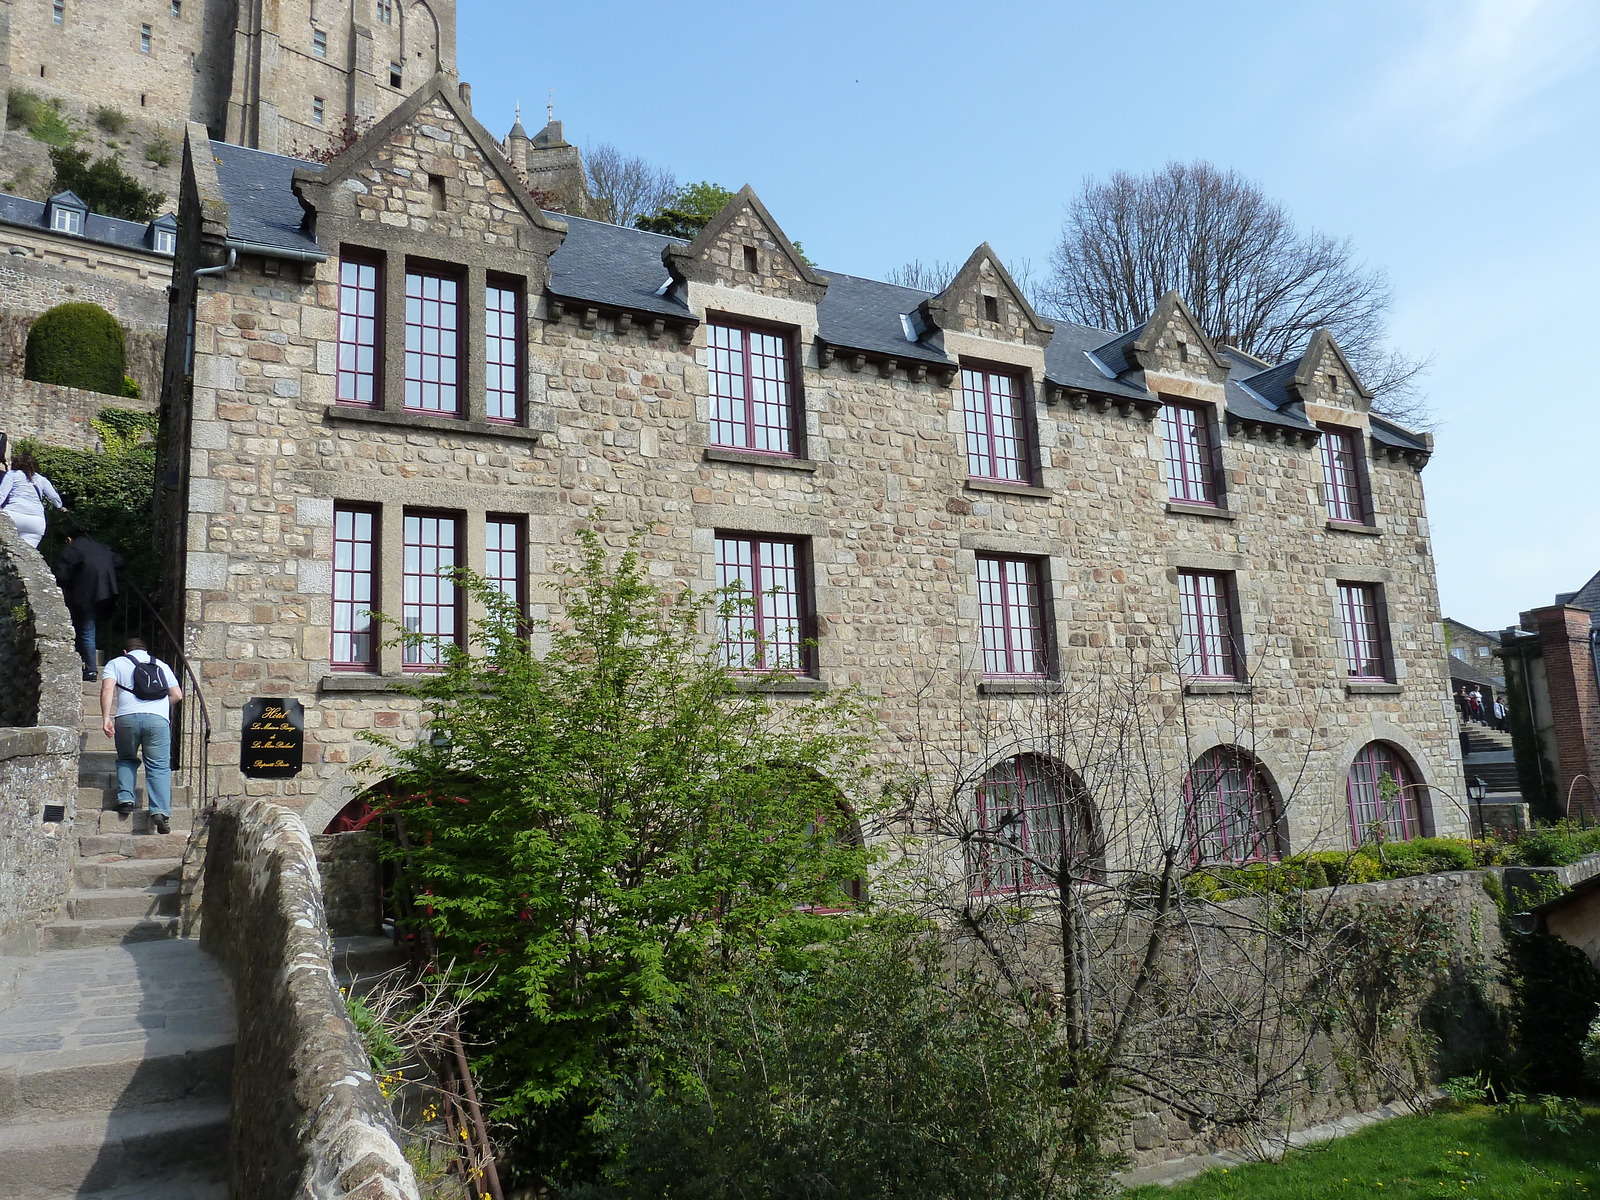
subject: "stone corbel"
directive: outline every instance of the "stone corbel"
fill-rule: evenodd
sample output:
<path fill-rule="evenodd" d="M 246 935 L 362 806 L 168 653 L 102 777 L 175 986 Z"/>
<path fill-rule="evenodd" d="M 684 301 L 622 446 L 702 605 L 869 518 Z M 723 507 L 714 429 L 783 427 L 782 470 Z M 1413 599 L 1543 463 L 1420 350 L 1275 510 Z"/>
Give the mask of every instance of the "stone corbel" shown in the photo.
<path fill-rule="evenodd" d="M 819 341 L 818 346 L 818 356 L 819 366 L 824 367 L 831 365 L 835 358 L 835 350 L 833 346 Z"/>
<path fill-rule="evenodd" d="M 694 338 L 695 330 L 695 326 L 691 324 L 684 324 L 679 326 L 678 331 L 680 343 L 684 345 L 690 344 Z"/>
<path fill-rule="evenodd" d="M 653 339 L 658 338 L 663 334 L 665 326 L 664 318 L 656 317 L 650 320 L 648 327 L 648 336 Z"/>
<path fill-rule="evenodd" d="M 1091 404 L 1095 411 L 1102 414 L 1109 412 L 1112 406 L 1113 402 L 1109 397 L 1097 396 L 1091 400 Z"/>
<path fill-rule="evenodd" d="M 565 304 L 561 301 L 556 299 L 551 299 L 548 306 L 548 311 L 549 319 L 552 323 L 559 324 L 562 320 L 565 314 L 566 310 Z"/>
<path fill-rule="evenodd" d="M 911 365 L 907 368 L 909 378 L 914 382 L 920 383 L 926 381 L 928 374 L 928 369 L 925 363 L 918 362 Z"/>
<path fill-rule="evenodd" d="M 630 312 L 625 311 L 618 313 L 615 319 L 615 331 L 619 334 L 626 334 L 632 326 L 633 316 Z"/>
<path fill-rule="evenodd" d="M 956 377 L 956 368 L 952 366 L 941 366 L 936 369 L 937 373 L 936 377 L 938 382 L 941 386 L 948 387 L 952 385 Z"/>
<path fill-rule="evenodd" d="M 847 367 L 853 373 L 859 373 L 864 367 L 866 363 L 866 355 L 862 353 L 853 353 L 847 361 Z"/>
<path fill-rule="evenodd" d="M 1163 404 L 1157 399 L 1141 399 L 1134 402 L 1136 408 L 1142 417 L 1147 420 L 1152 420 L 1160 414 Z"/>
<path fill-rule="evenodd" d="M 878 365 L 879 375 L 885 378 L 892 377 L 897 367 L 897 359 L 890 357 L 881 361 Z"/>
<path fill-rule="evenodd" d="M 584 308 L 581 320 L 582 327 L 586 329 L 592 329 L 596 327 L 598 321 L 599 313 L 598 307 L 591 307 Z"/>

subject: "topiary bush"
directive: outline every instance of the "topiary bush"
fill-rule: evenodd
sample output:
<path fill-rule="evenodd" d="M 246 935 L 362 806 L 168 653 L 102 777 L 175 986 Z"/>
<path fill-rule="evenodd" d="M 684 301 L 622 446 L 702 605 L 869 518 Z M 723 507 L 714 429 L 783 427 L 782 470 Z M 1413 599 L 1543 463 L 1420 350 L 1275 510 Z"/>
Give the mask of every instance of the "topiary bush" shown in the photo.
<path fill-rule="evenodd" d="M 28 379 L 115 395 L 123 395 L 126 361 L 125 335 L 119 323 L 104 309 L 87 301 L 58 305 L 39 317 L 28 332 L 24 375 Z"/>

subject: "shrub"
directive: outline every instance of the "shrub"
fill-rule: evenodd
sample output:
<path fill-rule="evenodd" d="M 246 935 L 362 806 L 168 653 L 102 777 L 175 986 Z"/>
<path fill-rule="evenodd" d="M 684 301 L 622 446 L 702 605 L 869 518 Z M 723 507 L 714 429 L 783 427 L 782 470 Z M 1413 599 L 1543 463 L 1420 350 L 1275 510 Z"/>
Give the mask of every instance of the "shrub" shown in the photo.
<path fill-rule="evenodd" d="M 12 129 L 23 129 L 36 140 L 55 147 L 69 147 L 77 140 L 78 132 L 59 111 L 60 101 L 55 99 L 46 100 L 30 90 L 12 87 L 7 94 L 7 128 Z"/>
<path fill-rule="evenodd" d="M 125 558 L 124 577 L 148 593 L 155 587 L 160 569 L 151 547 L 152 508 L 156 479 L 156 449 L 153 440 L 131 445 L 131 441 L 104 453 L 27 444 L 39 461 L 40 470 L 59 490 L 74 519 L 92 536 L 118 551 Z M 51 562 L 63 544 L 54 525 L 40 549 Z M 153 424 L 155 417 L 134 413 Z"/>
<path fill-rule="evenodd" d="M 1520 837 L 1507 848 L 1507 861 L 1526 866 L 1565 866 L 1589 855 L 1600 853 L 1600 828 L 1584 828 L 1564 821 L 1554 824 L 1537 826 Z"/>
<path fill-rule="evenodd" d="M 122 135 L 127 129 L 130 122 L 126 114 L 114 106 L 97 106 L 91 110 L 91 116 L 97 126 L 106 133 L 114 135 Z"/>
<path fill-rule="evenodd" d="M 164 137 L 156 136 L 144 145 L 144 154 L 147 160 L 159 168 L 167 168 L 172 161 L 173 151 L 172 143 Z"/>
<path fill-rule="evenodd" d="M 72 191 L 94 212 L 131 221 L 148 222 L 156 216 L 166 198 L 164 193 L 145 188 L 123 169 L 115 155 L 107 155 L 91 163 L 86 151 L 60 145 L 49 152 L 54 172 L 52 191 Z"/>
<path fill-rule="evenodd" d="M 24 375 L 27 379 L 121 396 L 125 377 L 125 338 L 121 326 L 105 309 L 88 302 L 70 302 L 48 310 L 31 325 L 26 344 Z"/>

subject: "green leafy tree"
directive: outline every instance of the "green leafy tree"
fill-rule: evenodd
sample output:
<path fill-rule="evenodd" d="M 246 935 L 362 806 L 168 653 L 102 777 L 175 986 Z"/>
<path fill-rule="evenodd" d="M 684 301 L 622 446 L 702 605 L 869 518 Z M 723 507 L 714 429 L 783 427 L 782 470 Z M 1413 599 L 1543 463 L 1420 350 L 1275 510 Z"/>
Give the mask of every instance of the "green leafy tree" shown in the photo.
<path fill-rule="evenodd" d="M 995 986 L 995 977 L 951 969 L 946 939 L 901 918 L 861 924 L 846 937 L 794 956 L 752 957 L 696 986 L 682 1005 L 654 1016 L 632 1073 L 623 1078 L 599 1120 L 609 1157 L 604 1183 L 577 1193 L 586 1200 L 653 1200 L 657 1197 L 743 1197 L 749 1200 L 822 1200 L 845 1196 L 892 1200 L 1043 1200 L 1106 1194 L 1116 1158 L 1100 1155 L 1079 1125 L 1098 1126 L 1108 1105 L 1103 1093 L 1061 1085 L 1075 1065 L 1051 1015 L 1023 994 Z"/>
<path fill-rule="evenodd" d="M 100 306 L 86 302 L 70 302 L 48 309 L 30 327 L 26 343 L 24 374 L 26 379 L 120 396 L 124 388 L 126 360 L 125 332 L 115 318 Z"/>
<path fill-rule="evenodd" d="M 91 162 L 87 151 L 71 146 L 58 146 L 49 151 L 54 173 L 52 192 L 72 191 L 95 213 L 133 221 L 146 222 L 154 219 L 166 199 L 162 192 L 146 188 L 124 170 L 115 155 L 107 155 Z"/>
<path fill-rule="evenodd" d="M 668 202 L 651 215 L 639 217 L 634 224 L 641 230 L 689 239 L 693 238 L 710 223 L 735 196 L 734 192 L 708 181 L 683 185 Z"/>
<path fill-rule="evenodd" d="M 835 781 L 860 789 L 868 714 L 851 694 L 773 698 L 729 671 L 702 633 L 709 610 L 730 616 L 739 598 L 667 592 L 652 583 L 633 549 L 612 563 L 596 534 L 588 533 L 579 568 L 559 587 L 563 620 L 547 626 L 548 650 L 533 652 L 522 615 L 486 582 L 464 574 L 464 588 L 487 610 L 467 651 L 448 645 L 443 669 L 414 688 L 431 717 L 428 736 L 415 746 L 375 736 L 400 769 L 384 787 L 414 849 L 408 877 L 426 896 L 424 917 L 442 964 L 474 979 L 491 972 L 472 1000 L 469 1037 L 480 1048 L 476 1065 L 500 1119 L 510 1124 L 514 1156 L 539 1175 L 557 1179 L 583 1162 L 587 1121 L 644 1008 L 675 1002 L 706 964 L 739 948 L 765 945 L 797 923 L 824 921 L 809 910 L 835 906 L 866 869 L 868 853 L 846 833 L 851 814 Z"/>

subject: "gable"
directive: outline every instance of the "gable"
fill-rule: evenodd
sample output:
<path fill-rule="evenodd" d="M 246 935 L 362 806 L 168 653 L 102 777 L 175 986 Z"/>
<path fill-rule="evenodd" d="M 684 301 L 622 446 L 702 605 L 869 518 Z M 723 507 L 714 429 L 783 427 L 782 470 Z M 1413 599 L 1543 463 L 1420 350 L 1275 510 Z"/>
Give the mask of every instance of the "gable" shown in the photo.
<path fill-rule="evenodd" d="M 758 294 L 818 303 L 825 292 L 827 280 L 816 274 L 747 184 L 688 245 L 674 244 L 664 249 L 662 258 L 674 278 L 750 291 Z"/>
<path fill-rule="evenodd" d="M 321 170 L 305 169 L 295 172 L 295 190 L 315 215 L 319 241 L 327 245 L 331 238 L 387 244 L 406 241 L 406 248 L 426 255 L 428 242 L 440 243 L 440 255 L 459 254 L 463 246 L 534 252 L 545 258 L 559 246 L 566 226 L 542 212 L 494 143 L 441 76 L 437 76 Z"/>
<path fill-rule="evenodd" d="M 988 244 L 984 243 L 977 248 L 945 289 L 921 305 L 928 324 L 946 331 L 965 333 L 973 336 L 1043 347 L 1049 344 L 1054 325 L 1039 316 Z"/>
<path fill-rule="evenodd" d="M 1204 379 L 1217 383 L 1224 383 L 1229 367 L 1176 291 L 1169 291 L 1158 303 L 1155 310 L 1130 348 L 1130 354 L 1147 373 Z"/>
<path fill-rule="evenodd" d="M 1328 330 L 1319 328 L 1315 333 L 1302 356 L 1294 377 L 1295 390 L 1300 400 L 1308 405 L 1365 414 L 1370 410 L 1371 395 Z"/>

